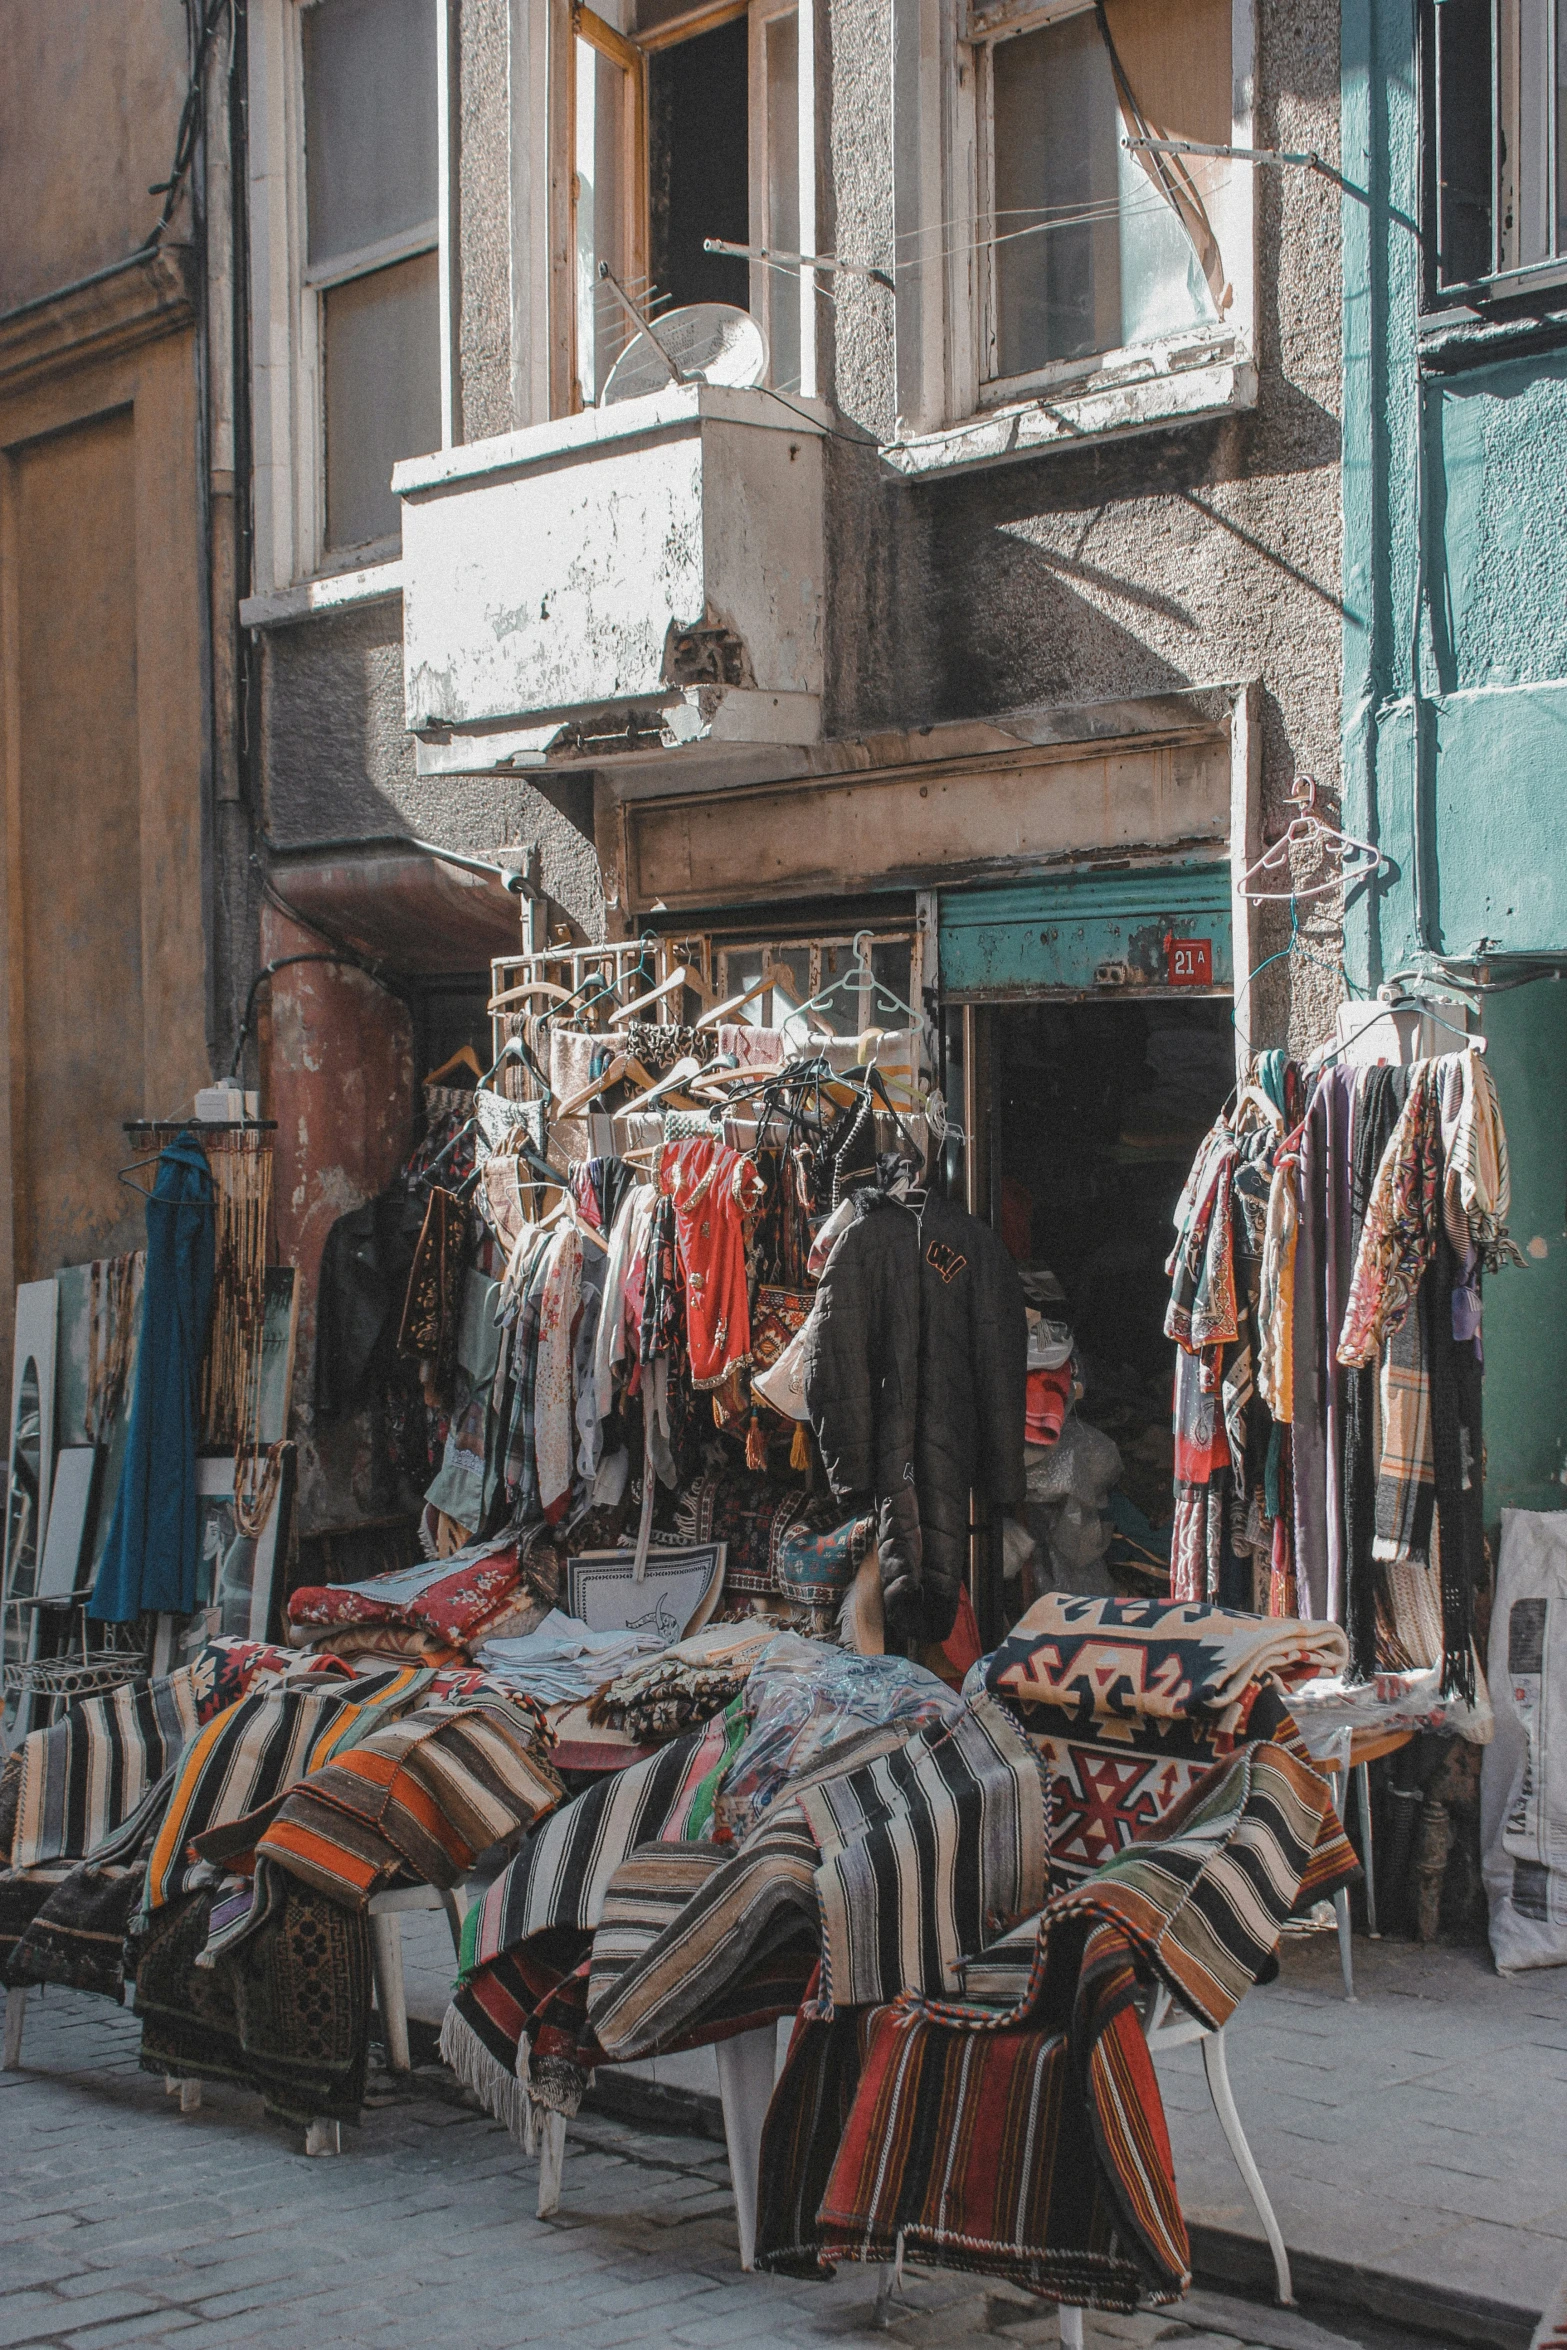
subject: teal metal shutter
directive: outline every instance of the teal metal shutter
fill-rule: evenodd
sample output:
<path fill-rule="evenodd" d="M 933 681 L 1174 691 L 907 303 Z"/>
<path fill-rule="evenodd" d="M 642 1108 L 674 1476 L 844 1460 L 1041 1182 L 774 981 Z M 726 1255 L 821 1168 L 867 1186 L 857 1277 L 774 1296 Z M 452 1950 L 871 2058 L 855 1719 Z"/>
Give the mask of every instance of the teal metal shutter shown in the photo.
<path fill-rule="evenodd" d="M 1052 992 L 1095 997 L 1118 993 L 1229 994 L 1233 986 L 1228 865 L 1212 863 L 1201 866 L 1052 875 L 1028 883 L 940 894 L 939 953 L 941 986 L 946 999 L 979 1001 Z"/>

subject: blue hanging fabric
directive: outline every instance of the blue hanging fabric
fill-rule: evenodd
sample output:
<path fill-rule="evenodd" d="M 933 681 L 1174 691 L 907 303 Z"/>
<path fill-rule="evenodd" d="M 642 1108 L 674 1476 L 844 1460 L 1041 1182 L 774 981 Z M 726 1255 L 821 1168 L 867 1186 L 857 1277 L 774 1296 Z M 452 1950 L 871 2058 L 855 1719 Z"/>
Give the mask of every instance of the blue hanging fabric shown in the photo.
<path fill-rule="evenodd" d="M 111 1525 L 87 1614 L 98 1622 L 131 1623 L 144 1611 L 194 1612 L 196 1604 L 198 1541 L 196 1470 L 201 1367 L 207 1336 L 214 1280 L 215 1229 L 212 1180 L 205 1154 L 194 1136 L 185 1132 L 164 1147 L 146 1213 L 147 1249 L 140 1335 L 125 1458 Z"/>
<path fill-rule="evenodd" d="M 1282 1050 L 1274 1049 L 1258 1054 L 1256 1064 L 1256 1081 L 1263 1092 L 1282 1116 L 1286 1115 L 1285 1088 L 1285 1073 L 1289 1056 Z"/>

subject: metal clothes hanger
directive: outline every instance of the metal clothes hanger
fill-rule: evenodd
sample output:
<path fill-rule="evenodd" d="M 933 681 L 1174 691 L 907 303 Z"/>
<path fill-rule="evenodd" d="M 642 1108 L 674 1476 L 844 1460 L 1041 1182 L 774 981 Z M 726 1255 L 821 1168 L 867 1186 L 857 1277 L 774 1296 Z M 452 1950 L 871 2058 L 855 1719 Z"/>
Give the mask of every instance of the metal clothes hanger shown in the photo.
<path fill-rule="evenodd" d="M 144 1198 L 153 1198 L 153 1187 L 132 1180 L 133 1176 L 140 1171 L 159 1165 L 169 1143 L 187 1134 L 194 1134 L 196 1123 L 195 1119 L 187 1119 L 174 1130 L 158 1151 L 149 1156 L 140 1158 L 117 1170 L 117 1179 Z M 181 1207 L 197 1207 L 209 1213 L 215 1213 L 213 1202 L 186 1201 L 171 1203 Z"/>

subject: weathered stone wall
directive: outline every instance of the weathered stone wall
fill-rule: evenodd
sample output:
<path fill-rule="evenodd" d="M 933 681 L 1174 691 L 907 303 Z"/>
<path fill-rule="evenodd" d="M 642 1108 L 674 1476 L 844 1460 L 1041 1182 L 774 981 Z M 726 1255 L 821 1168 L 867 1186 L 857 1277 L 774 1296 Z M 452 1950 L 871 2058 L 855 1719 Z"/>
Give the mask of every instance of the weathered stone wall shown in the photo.
<path fill-rule="evenodd" d="M 513 415 L 511 381 L 510 198 L 507 0 L 462 0 L 459 24 L 459 114 L 457 138 L 459 183 L 459 341 L 461 440 L 474 441 L 509 432 L 519 420 Z"/>
<path fill-rule="evenodd" d="M 582 784 L 551 787 L 550 796 L 521 777 L 471 776 L 421 780 L 416 774 L 414 743 L 405 726 L 401 602 L 396 598 L 266 631 L 263 649 L 263 753 L 266 830 L 271 846 L 285 850 L 320 841 L 407 834 L 473 855 L 486 856 L 505 843 L 539 842 L 543 887 L 592 936 L 602 931 L 602 889 L 591 842 L 591 803 Z"/>
<path fill-rule="evenodd" d="M 873 454 L 833 444 L 830 731 L 988 713 L 1023 704 L 1088 702 L 1255 677 L 1262 682 L 1264 813 L 1277 822 L 1283 793 L 1306 773 L 1337 794 L 1340 726 L 1340 194 L 1329 178 L 1296 168 L 1258 171 L 1257 404 L 1252 412 L 1026 460 L 946 481 L 889 485 Z M 825 124 L 835 203 L 831 248 L 853 259 L 881 260 L 893 250 L 890 13 L 883 0 L 829 0 L 830 98 Z M 1333 0 L 1259 0 L 1256 143 L 1337 157 L 1339 100 L 1338 10 Z M 891 295 L 863 278 L 835 279 L 830 384 L 845 418 L 890 438 L 895 404 Z M 1265 975 L 1253 1035 L 1282 1043 L 1287 1005 L 1292 1042 L 1312 1042 L 1330 1022 L 1338 974 L 1302 961 Z M 1337 964 L 1337 913 L 1307 914 L 1321 953 Z M 1274 921 L 1263 951 L 1288 934 Z"/>

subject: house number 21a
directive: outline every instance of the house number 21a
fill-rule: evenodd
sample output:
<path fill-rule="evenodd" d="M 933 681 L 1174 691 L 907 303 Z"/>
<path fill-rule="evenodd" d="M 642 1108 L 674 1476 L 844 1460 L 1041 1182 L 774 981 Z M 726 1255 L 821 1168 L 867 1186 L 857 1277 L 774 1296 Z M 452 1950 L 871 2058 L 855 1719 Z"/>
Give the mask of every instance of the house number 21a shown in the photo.
<path fill-rule="evenodd" d="M 1165 938 L 1168 983 L 1173 986 L 1211 986 L 1213 980 L 1211 939 L 1178 939 L 1171 934 Z"/>

